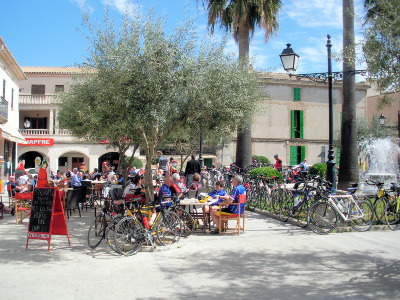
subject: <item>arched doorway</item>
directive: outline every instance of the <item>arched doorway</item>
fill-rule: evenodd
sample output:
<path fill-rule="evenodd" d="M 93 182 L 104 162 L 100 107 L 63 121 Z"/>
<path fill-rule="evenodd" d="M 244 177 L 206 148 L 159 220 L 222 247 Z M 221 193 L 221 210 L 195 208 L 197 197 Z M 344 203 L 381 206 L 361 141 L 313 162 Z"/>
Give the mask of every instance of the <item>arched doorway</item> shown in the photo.
<path fill-rule="evenodd" d="M 107 164 L 111 165 L 109 166 L 114 166 L 116 171 L 118 169 L 119 161 L 119 153 L 117 152 L 109 152 L 99 157 L 98 162 L 98 168 L 101 173 L 102 171 L 102 166 L 104 162 Z"/>
<path fill-rule="evenodd" d="M 25 169 L 31 168 L 35 168 L 35 159 L 36 157 L 40 157 L 42 162 L 43 158 L 43 156 L 41 153 L 34 151 L 29 151 L 19 156 L 18 161 L 25 160 L 25 166 L 24 164 Z"/>

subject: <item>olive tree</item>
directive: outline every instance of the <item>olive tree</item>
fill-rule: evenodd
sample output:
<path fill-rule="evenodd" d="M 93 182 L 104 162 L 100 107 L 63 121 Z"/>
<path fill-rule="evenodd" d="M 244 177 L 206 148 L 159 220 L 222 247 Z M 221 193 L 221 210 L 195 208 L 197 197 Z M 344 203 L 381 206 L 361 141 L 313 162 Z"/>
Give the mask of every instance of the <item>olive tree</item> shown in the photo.
<path fill-rule="evenodd" d="M 149 10 L 145 17 L 137 12 L 124 14 L 119 25 L 115 25 L 107 13 L 103 24 L 97 25 L 90 21 L 88 14 L 84 15 L 85 24 L 89 31 L 90 52 L 86 64 L 97 70 L 85 81 L 78 84 L 65 94 L 61 109 L 74 109 L 80 125 L 90 123 L 72 131 L 82 136 L 99 136 L 89 132 L 101 124 L 103 128 L 110 126 L 115 129 L 106 132 L 107 137 L 116 141 L 124 138 L 131 143 L 139 143 L 146 158 L 145 173 L 146 199 L 153 199 L 151 163 L 156 150 L 169 136 L 187 123 L 192 124 L 194 120 L 215 120 L 215 126 L 228 128 L 240 125 L 246 115 L 256 110 L 256 104 L 261 98 L 257 74 L 249 71 L 247 64 L 239 62 L 233 55 L 224 53 L 225 39 L 220 42 L 209 41 L 205 38 L 199 39 L 194 23 L 190 20 L 176 26 L 172 33 L 164 32 L 165 21 L 155 15 L 154 10 Z M 81 106 L 74 106 L 72 93 L 76 90 L 85 97 Z M 63 118 L 62 125 L 72 129 L 77 127 Z"/>

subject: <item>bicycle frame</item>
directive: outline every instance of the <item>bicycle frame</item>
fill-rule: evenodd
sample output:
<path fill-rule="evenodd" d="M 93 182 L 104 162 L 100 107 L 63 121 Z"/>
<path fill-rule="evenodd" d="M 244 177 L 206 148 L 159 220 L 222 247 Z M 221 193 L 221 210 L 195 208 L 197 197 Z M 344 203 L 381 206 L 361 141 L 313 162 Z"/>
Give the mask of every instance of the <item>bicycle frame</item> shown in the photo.
<path fill-rule="evenodd" d="M 330 195 L 329 200 L 328 198 L 328 203 L 330 203 L 334 209 L 338 212 L 342 219 L 346 222 L 348 222 L 355 219 L 359 219 L 364 217 L 364 212 L 363 214 L 362 210 L 354 199 L 352 195 Z M 357 210 L 355 213 L 356 215 L 351 216 L 351 218 L 346 216 L 336 203 L 338 202 L 337 198 L 343 199 L 344 198 L 348 198 L 351 200 L 346 200 L 347 212 L 347 213 L 350 217 L 350 203 L 354 204 Z"/>

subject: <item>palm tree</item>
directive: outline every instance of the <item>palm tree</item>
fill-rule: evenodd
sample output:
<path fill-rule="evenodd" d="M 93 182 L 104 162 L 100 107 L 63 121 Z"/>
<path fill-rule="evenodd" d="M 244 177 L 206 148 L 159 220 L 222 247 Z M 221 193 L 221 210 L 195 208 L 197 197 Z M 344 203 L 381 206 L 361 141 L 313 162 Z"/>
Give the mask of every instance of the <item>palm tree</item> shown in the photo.
<path fill-rule="evenodd" d="M 357 159 L 358 155 L 357 150 L 357 135 L 356 112 L 355 89 L 355 75 L 353 74 L 345 73 L 348 71 L 355 70 L 355 55 L 354 20 L 354 0 L 343 0 L 343 47 L 344 51 L 343 60 L 343 69 L 344 73 L 343 82 L 342 124 L 341 129 L 341 144 L 340 167 L 338 187 L 340 189 L 344 189 L 348 187 L 349 183 L 354 182 L 358 182 L 359 178 Z"/>
<path fill-rule="evenodd" d="M 254 33 L 256 26 L 260 27 L 261 29 L 265 30 L 265 41 L 267 42 L 270 36 L 278 31 L 278 24 L 277 17 L 279 10 L 282 6 L 282 0 L 203 0 L 203 4 L 207 6 L 208 14 L 208 24 L 213 34 L 216 23 L 218 23 L 228 31 L 232 31 L 236 42 L 238 43 L 239 51 L 239 58 L 248 63 L 249 53 L 249 42 Z M 247 121 L 241 128 L 238 128 L 236 154 L 236 164 L 240 167 L 245 167 L 251 165 L 252 159 L 251 124 L 251 116 L 248 116 Z"/>

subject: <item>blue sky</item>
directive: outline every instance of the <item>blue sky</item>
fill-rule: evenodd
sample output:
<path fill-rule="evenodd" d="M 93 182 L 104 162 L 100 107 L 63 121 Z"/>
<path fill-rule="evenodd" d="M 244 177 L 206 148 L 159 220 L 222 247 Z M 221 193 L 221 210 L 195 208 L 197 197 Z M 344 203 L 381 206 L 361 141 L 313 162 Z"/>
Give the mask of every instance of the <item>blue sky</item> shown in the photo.
<path fill-rule="evenodd" d="M 124 9 L 124 0 L 0 0 L 0 34 L 20 66 L 72 66 L 76 63 L 82 63 L 86 54 L 87 43 L 77 30 L 81 25 L 81 13 L 80 5 L 84 2 L 85 6 L 93 10 L 92 15 L 99 19 L 103 17 L 105 4 L 108 4 L 114 15 L 118 17 Z M 267 44 L 264 40 L 264 32 L 260 30 L 256 31 L 250 45 L 250 55 L 255 59 L 255 68 L 267 71 L 284 72 L 281 66 L 279 56 L 287 43 L 291 43 L 296 53 L 301 56 L 297 73 L 327 72 L 326 37 L 328 33 L 332 36 L 333 52 L 339 52 L 342 48 L 342 0 L 283 0 L 284 6 L 279 15 L 279 30 L 278 35 L 271 38 Z M 143 13 L 149 8 L 154 7 L 158 15 L 167 18 L 167 30 L 172 30 L 176 23 L 182 21 L 185 10 L 185 2 L 187 6 L 186 12 L 190 17 L 195 17 L 199 35 L 209 34 L 207 28 L 207 13 L 201 5 L 196 6 L 196 0 L 137 0 Z M 355 0 L 356 12 L 357 17 L 361 17 L 363 12 L 363 1 Z M 232 37 L 227 46 L 226 51 L 237 53 L 237 46 Z M 356 22 L 356 40 L 362 39 L 360 22 Z M 341 71 L 342 67 L 340 62 L 333 62 L 333 71 Z M 225 30 L 218 30 L 215 34 L 217 38 L 224 35 Z M 132 5 L 136 6 L 136 0 L 131 0 Z M 366 68 L 361 65 L 356 68 Z"/>

